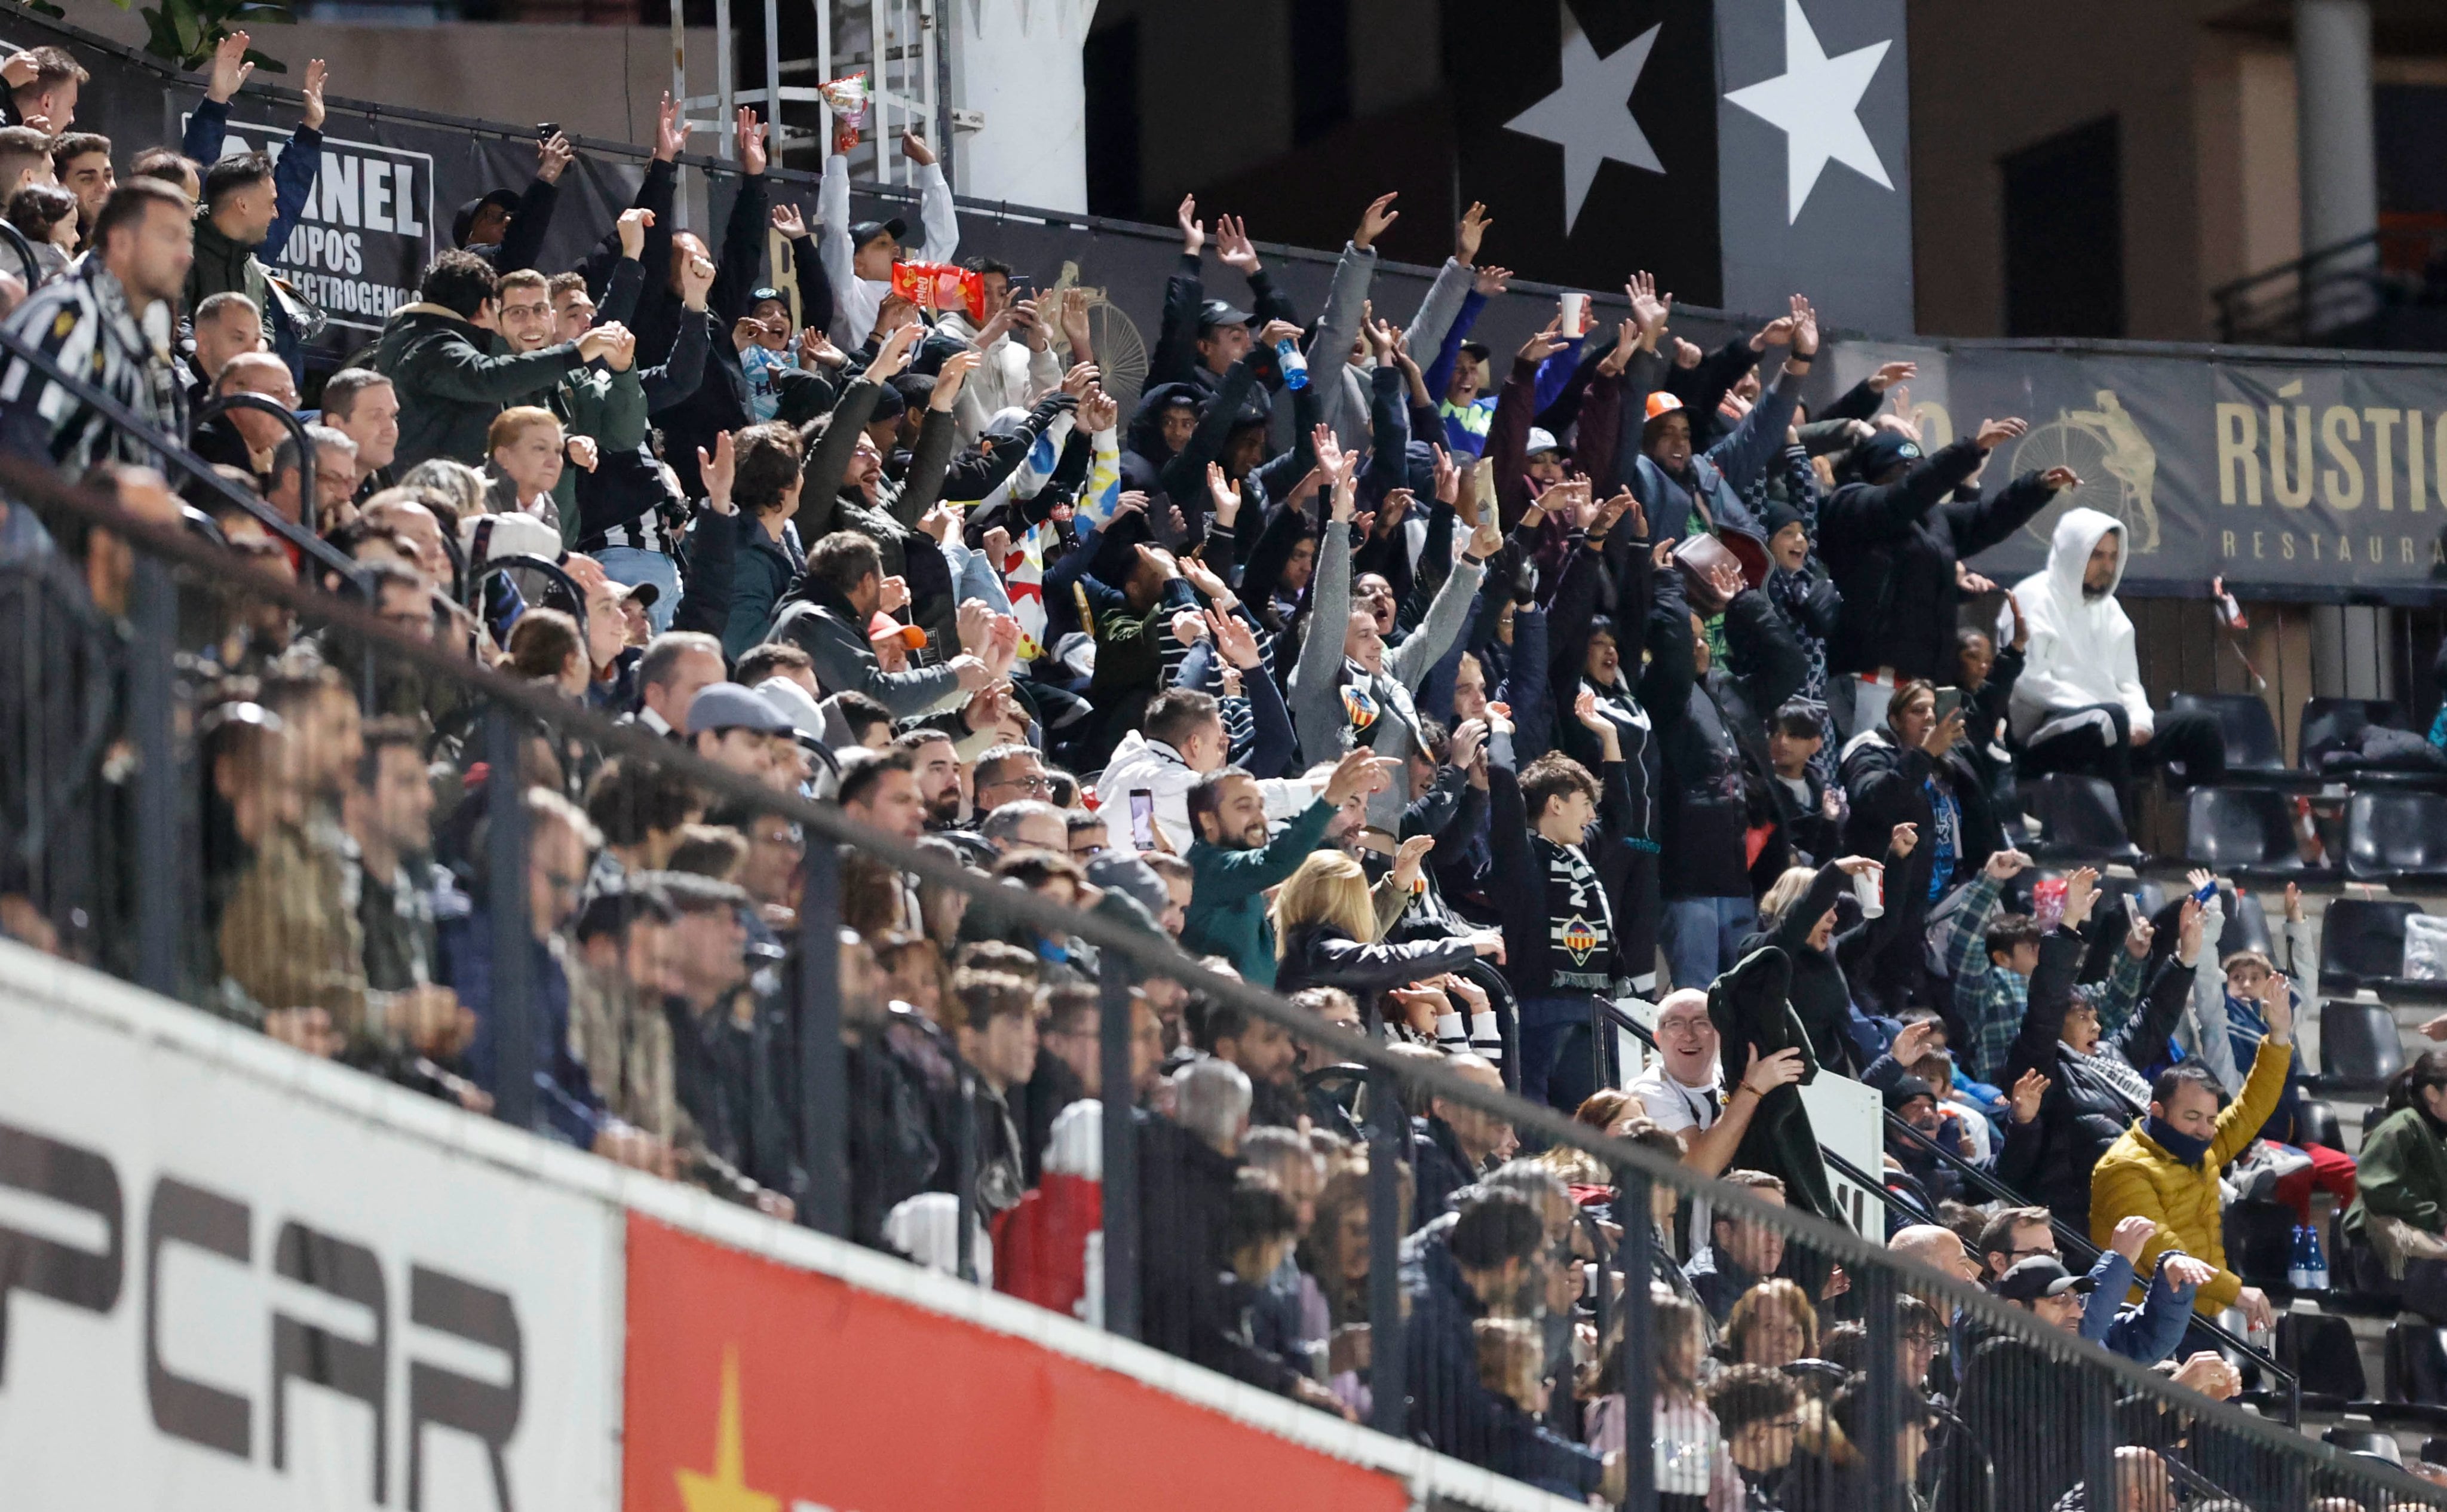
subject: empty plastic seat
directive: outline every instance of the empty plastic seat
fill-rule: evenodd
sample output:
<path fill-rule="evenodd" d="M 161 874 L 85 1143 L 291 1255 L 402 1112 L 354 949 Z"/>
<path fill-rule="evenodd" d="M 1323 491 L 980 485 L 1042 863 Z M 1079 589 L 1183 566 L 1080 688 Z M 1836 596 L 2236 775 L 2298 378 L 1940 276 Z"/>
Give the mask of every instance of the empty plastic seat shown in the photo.
<path fill-rule="evenodd" d="M 2372 727 L 2402 728 L 2398 706 L 2391 700 L 2314 697 L 2305 702 L 2298 726 L 2298 744 L 2301 768 L 2310 773 L 2321 771 L 2321 758 L 2330 751 L 2357 747 L 2362 731 Z"/>
<path fill-rule="evenodd" d="M 2322 1089 L 2339 1091 L 2377 1091 L 2403 1066 L 2402 1039 L 2391 1010 L 2381 1003 L 2332 998 L 2323 1006 L 2320 1018 L 2322 1071 L 2317 1084 Z"/>
<path fill-rule="evenodd" d="M 2289 1312 L 2278 1315 L 2274 1350 L 2279 1362 L 2296 1373 L 2305 1392 L 2349 1401 L 2362 1399 L 2367 1394 L 2367 1381 L 2351 1323 L 2345 1317 Z"/>
<path fill-rule="evenodd" d="M 2265 908 L 2257 896 L 2249 893 L 2236 894 L 2229 890 L 2224 897 L 2225 919 L 2217 948 L 2220 958 L 2238 951 L 2250 950 L 2272 954 L 2272 938 Z"/>
<path fill-rule="evenodd" d="M 2391 1432 L 2337 1426 L 2323 1433 L 2323 1441 L 2348 1453 L 2365 1454 L 2400 1467 L 2403 1463 L 2400 1447 Z M 2357 1362 L 2356 1376 L 2362 1375 Z M 2310 1389 L 2307 1379 L 2305 1389 Z"/>
<path fill-rule="evenodd" d="M 2331 901 L 2323 918 L 2321 977 L 2324 986 L 2347 990 L 2388 982 L 2401 977 L 2406 917 L 2424 912 L 2418 902 L 2362 898 L 2339 898 Z"/>
<path fill-rule="evenodd" d="M 2425 1322 L 2405 1321 L 2392 1324 L 2386 1332 L 2383 1352 L 2385 1401 L 2447 1406 L 2447 1341 L 2442 1341 L 2442 1331 Z"/>
<path fill-rule="evenodd" d="M 2288 794 L 2267 786 L 2193 787 L 2187 799 L 2186 859 L 2225 875 L 2292 876 L 2305 871 L 2295 836 L 2292 800 Z"/>
<path fill-rule="evenodd" d="M 2355 790 L 2347 805 L 2345 867 L 2349 876 L 2358 880 L 2378 881 L 2447 879 L 2447 794 L 2412 790 Z"/>
<path fill-rule="evenodd" d="M 2129 838 L 2114 785 L 2097 778 L 2058 773 L 2023 784 L 2020 792 L 2024 808 L 2040 826 L 2034 854 L 2050 859 L 2095 862 L 2138 860 L 2139 853 Z"/>
<path fill-rule="evenodd" d="M 2305 1098 L 2299 1103 L 2297 1132 L 2303 1142 L 2349 1153 L 2343 1140 L 2340 1122 L 2332 1106 L 2324 1100 Z"/>
<path fill-rule="evenodd" d="M 2229 781 L 2240 777 L 2261 780 L 2290 778 L 2293 774 L 2284 760 L 2281 736 L 2267 704 L 2255 693 L 2202 694 L 2176 693 L 2171 698 L 2170 712 L 2203 711 L 2216 717 L 2223 734 Z"/>

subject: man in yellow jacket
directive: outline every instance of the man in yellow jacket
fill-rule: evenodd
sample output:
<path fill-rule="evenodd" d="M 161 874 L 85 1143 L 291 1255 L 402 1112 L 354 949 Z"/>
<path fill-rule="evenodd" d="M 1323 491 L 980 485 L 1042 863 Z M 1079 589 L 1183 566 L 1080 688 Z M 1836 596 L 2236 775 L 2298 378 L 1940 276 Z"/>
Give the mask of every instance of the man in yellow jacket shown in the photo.
<path fill-rule="evenodd" d="M 2282 1094 L 2291 1056 L 2292 1011 L 2284 993 L 2267 1011 L 2268 1033 L 2260 1046 L 2240 1096 L 2220 1115 L 2216 1085 L 2205 1068 L 2190 1062 L 2162 1072 L 2153 1085 L 2148 1115 L 2120 1136 L 2094 1168 L 2091 1223 L 2093 1241 L 2105 1248 L 2117 1222 L 2130 1216 L 2145 1216 L 2159 1224 L 2156 1233 L 2145 1245 L 2135 1271 L 2147 1277 L 2162 1252 L 2177 1251 L 2217 1266 L 2217 1276 L 2198 1289 L 2194 1310 L 2210 1317 L 2231 1305 L 2241 1307 L 2251 1329 L 2273 1327 L 2274 1312 L 2267 1296 L 2227 1268 L 2221 1225 L 2219 1171 L 2247 1146 L 2273 1111 Z"/>

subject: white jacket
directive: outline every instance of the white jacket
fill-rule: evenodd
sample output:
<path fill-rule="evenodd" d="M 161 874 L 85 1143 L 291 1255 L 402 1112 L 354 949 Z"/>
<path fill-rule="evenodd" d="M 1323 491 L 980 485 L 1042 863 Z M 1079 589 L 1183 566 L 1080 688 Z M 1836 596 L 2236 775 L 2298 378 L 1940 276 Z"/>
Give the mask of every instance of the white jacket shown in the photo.
<path fill-rule="evenodd" d="M 1050 344 L 1044 351 L 1032 351 L 1024 342 L 1007 333 L 980 350 L 982 361 L 970 374 L 954 405 L 958 446 L 974 444 L 998 412 L 1009 407 L 1026 411 L 1059 386 L 1065 373 Z M 978 329 L 963 312 L 945 312 L 939 328 L 944 332 L 974 343 Z"/>
<path fill-rule="evenodd" d="M 1187 812 L 1186 795 L 1202 779 L 1168 744 L 1148 739 L 1141 731 L 1131 730 L 1124 737 L 1095 784 L 1100 812 L 1106 816 L 1109 849 L 1135 853 L 1129 793 L 1143 788 L 1153 796 L 1153 823 L 1166 847 L 1175 856 L 1186 856 L 1197 835 Z M 1269 821 L 1281 821 L 1307 808 L 1318 796 L 1322 784 L 1299 778 L 1259 781 Z"/>
<path fill-rule="evenodd" d="M 2138 673 L 2135 632 L 2114 594 L 2129 558 L 2129 536 L 2119 556 L 2115 583 L 2098 598 L 2086 597 L 2082 581 L 2089 557 L 2102 537 L 2124 529 L 2113 517 L 2085 507 L 2068 510 L 2056 523 L 2046 567 L 2017 584 L 2014 592 L 2031 630 L 2024 669 L 2014 684 L 2009 705 L 2009 719 L 2017 738 L 2026 739 L 2052 715 L 2089 706 L 2116 703 L 2126 710 L 2135 733 L 2153 730 L 2152 709 Z"/>
<path fill-rule="evenodd" d="M 873 331 L 882 300 L 891 292 L 888 281 L 866 281 L 855 275 L 855 249 L 850 242 L 850 189 L 846 158 L 838 152 L 827 156 L 819 188 L 817 238 L 819 258 L 836 302 L 831 338 L 846 351 L 860 348 Z M 918 169 L 923 243 L 917 250 L 925 261 L 949 264 L 956 259 L 960 233 L 953 195 L 939 164 L 926 164 Z"/>

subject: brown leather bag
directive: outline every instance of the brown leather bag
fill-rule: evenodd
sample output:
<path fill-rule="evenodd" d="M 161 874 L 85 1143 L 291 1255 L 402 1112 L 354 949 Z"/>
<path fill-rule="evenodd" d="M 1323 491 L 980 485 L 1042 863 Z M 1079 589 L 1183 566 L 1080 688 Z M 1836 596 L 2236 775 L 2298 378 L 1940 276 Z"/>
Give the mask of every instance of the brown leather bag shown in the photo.
<path fill-rule="evenodd" d="M 1730 564 L 1742 572 L 1746 585 L 1755 586 L 1763 574 L 1754 574 L 1736 551 L 1716 536 L 1702 533 L 1685 537 L 1673 548 L 1672 557 L 1684 580 L 1687 602 L 1703 617 L 1711 617 L 1724 611 L 1729 600 L 1718 592 L 1711 579 L 1722 564 Z"/>

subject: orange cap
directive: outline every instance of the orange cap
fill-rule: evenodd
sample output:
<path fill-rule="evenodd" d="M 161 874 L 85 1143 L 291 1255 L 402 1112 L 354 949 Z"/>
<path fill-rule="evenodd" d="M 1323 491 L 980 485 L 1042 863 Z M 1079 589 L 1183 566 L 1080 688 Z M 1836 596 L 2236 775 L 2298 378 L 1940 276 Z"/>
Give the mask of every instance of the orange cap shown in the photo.
<path fill-rule="evenodd" d="M 1650 393 L 1646 401 L 1644 418 L 1646 422 L 1655 422 L 1662 416 L 1684 408 L 1683 402 L 1670 391 L 1658 390 Z"/>

